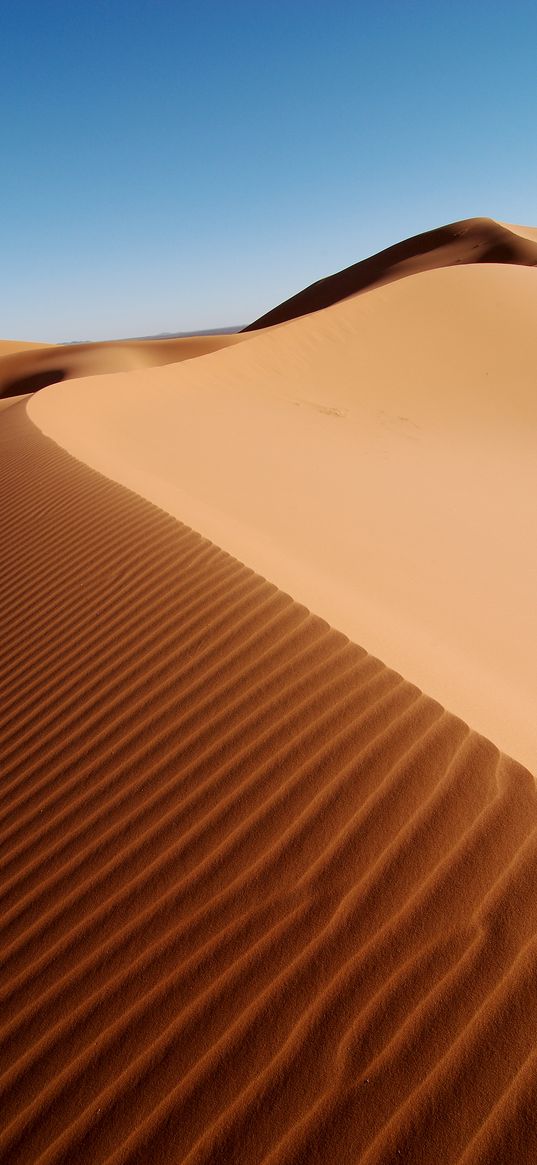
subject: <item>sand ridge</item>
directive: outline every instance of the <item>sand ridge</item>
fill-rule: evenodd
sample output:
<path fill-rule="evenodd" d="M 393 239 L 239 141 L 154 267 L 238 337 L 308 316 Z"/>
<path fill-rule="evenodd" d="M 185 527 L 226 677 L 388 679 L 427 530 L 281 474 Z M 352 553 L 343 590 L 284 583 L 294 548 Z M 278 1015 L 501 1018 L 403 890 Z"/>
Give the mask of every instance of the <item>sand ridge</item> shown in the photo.
<path fill-rule="evenodd" d="M 0 725 L 3 765 L 0 805 L 1 986 L 0 1159 L 11 1165 L 165 1162 L 367 1163 L 532 1162 L 536 1153 L 535 1098 L 537 794 L 530 774 L 420 691 L 236 560 L 147 502 L 78 462 L 38 431 L 19 404 L 5 413 L 0 428 L 4 573 L 0 604 Z"/>
<path fill-rule="evenodd" d="M 341 271 L 317 281 L 263 315 L 243 330 L 248 331 L 278 324 L 327 307 L 348 297 L 417 273 L 460 264 L 501 263 L 537 266 L 537 229 L 502 223 L 489 218 L 472 218 L 455 222 L 417 235 L 396 244 Z"/>
<path fill-rule="evenodd" d="M 33 342 L 10 340 L 0 340 L 0 359 L 19 352 L 35 350 L 52 346 Z"/>

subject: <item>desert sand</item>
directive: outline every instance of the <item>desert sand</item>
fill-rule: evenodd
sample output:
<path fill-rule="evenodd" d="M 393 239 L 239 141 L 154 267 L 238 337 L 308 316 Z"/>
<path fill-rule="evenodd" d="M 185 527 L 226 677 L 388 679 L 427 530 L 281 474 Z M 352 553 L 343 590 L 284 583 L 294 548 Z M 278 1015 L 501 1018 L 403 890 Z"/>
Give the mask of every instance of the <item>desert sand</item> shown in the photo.
<path fill-rule="evenodd" d="M 8 368 L 11 362 L 8 358 L 16 354 L 25 353 L 24 363 L 32 363 L 33 354 L 53 345 L 44 345 L 32 342 L 0 340 L 0 369 L 4 368 L 4 361 Z M 30 394 L 25 392 L 18 393 L 13 385 L 9 396 L 5 395 L 3 390 L 5 384 L 9 385 L 9 376 L 5 376 L 3 381 L 0 371 L 0 412 L 15 403 L 27 399 Z"/>
<path fill-rule="evenodd" d="M 44 347 L 50 347 L 54 345 L 41 344 L 35 342 L 11 340 L 0 340 L 0 359 L 23 351 L 29 352 L 32 350 L 37 350 Z"/>
<path fill-rule="evenodd" d="M 391 664 L 533 771 L 537 766 L 537 654 L 527 647 L 537 639 L 537 543 L 531 532 L 537 528 L 537 406 L 533 336 L 537 269 L 515 265 L 479 264 L 422 272 L 250 337 L 248 343 L 177 366 L 56 387 L 32 399 L 28 414 L 42 430 L 88 464 L 146 496 L 291 593 L 341 631 Z"/>
<path fill-rule="evenodd" d="M 537 229 L 500 222 L 487 218 L 474 218 L 456 222 L 421 234 L 396 244 L 331 276 L 321 279 L 266 313 L 247 327 L 246 331 L 277 324 L 326 307 L 347 297 L 422 271 L 463 264 L 494 263 L 515 264 L 537 266 Z"/>
<path fill-rule="evenodd" d="M 168 339 L 114 341 L 45 346 L 30 344 L 0 342 L 0 400 L 30 394 L 50 384 L 107 372 L 117 372 L 180 362 L 240 342 L 244 337 L 234 334 L 212 334 Z"/>
<path fill-rule="evenodd" d="M 3 578 L 0 596 L 0 731 L 3 777 L 0 789 L 0 1160 L 8 1163 L 319 1163 L 512 1165 L 536 1160 L 537 794 L 535 716 L 535 363 L 531 338 L 537 271 L 515 259 L 427 265 L 425 246 L 415 269 L 276 325 L 243 333 L 243 340 L 164 366 L 64 379 L 7 408 L 0 418 Z"/>

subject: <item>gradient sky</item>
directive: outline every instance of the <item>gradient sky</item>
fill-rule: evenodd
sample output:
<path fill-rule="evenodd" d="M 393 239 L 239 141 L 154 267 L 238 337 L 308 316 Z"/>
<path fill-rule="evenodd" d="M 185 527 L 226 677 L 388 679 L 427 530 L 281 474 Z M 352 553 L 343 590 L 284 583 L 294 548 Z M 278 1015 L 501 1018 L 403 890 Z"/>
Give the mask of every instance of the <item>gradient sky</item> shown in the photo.
<path fill-rule="evenodd" d="M 264 0 L 194 0 L 0 0 L 1 337 L 50 341 L 109 338 L 246 323 L 307 284 L 407 236 L 462 217 L 486 215 L 518 223 L 537 224 L 537 4 L 532 0 L 427 0 Z"/>

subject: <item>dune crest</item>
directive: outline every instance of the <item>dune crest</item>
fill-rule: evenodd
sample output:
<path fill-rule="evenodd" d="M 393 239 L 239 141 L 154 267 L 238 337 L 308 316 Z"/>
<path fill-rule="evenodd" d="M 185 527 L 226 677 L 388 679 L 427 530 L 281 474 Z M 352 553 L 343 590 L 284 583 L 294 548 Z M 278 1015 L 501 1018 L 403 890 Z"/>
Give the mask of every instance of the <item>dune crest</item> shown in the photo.
<path fill-rule="evenodd" d="M 269 311 L 245 328 L 246 332 L 281 323 L 330 306 L 348 297 L 420 272 L 459 264 L 498 263 L 537 266 L 537 229 L 515 226 L 486 218 L 471 218 L 434 229 L 398 243 L 341 271 L 314 283 Z"/>
<path fill-rule="evenodd" d="M 51 347 L 51 345 L 24 341 L 0 340 L 0 358 L 7 357 L 19 352 L 41 349 L 42 348 Z"/>
<path fill-rule="evenodd" d="M 22 406 L 13 406 L 0 425 L 1 532 L 5 563 L 0 602 L 0 719 L 3 765 L 0 805 L 1 996 L 0 1159 L 13 1165 L 132 1165 L 142 1162 L 269 1165 L 418 1162 L 531 1164 L 537 1152 L 535 1101 L 537 794 L 530 774 L 412 685 L 221 550 L 142 499 L 76 461 L 31 424 Z"/>

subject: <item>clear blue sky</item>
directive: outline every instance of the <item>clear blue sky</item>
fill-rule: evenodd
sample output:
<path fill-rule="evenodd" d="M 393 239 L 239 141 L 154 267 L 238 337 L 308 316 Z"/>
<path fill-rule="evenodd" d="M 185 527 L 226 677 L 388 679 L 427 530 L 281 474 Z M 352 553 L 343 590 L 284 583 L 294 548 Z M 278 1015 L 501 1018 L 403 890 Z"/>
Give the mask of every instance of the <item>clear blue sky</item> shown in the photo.
<path fill-rule="evenodd" d="M 533 0 L 354 0 L 55 0 L 0 0 L 0 135 L 1 337 L 44 340 L 93 339 L 246 323 L 308 283 L 407 236 L 457 218 L 483 214 L 515 222 L 537 224 L 537 6 Z"/>

